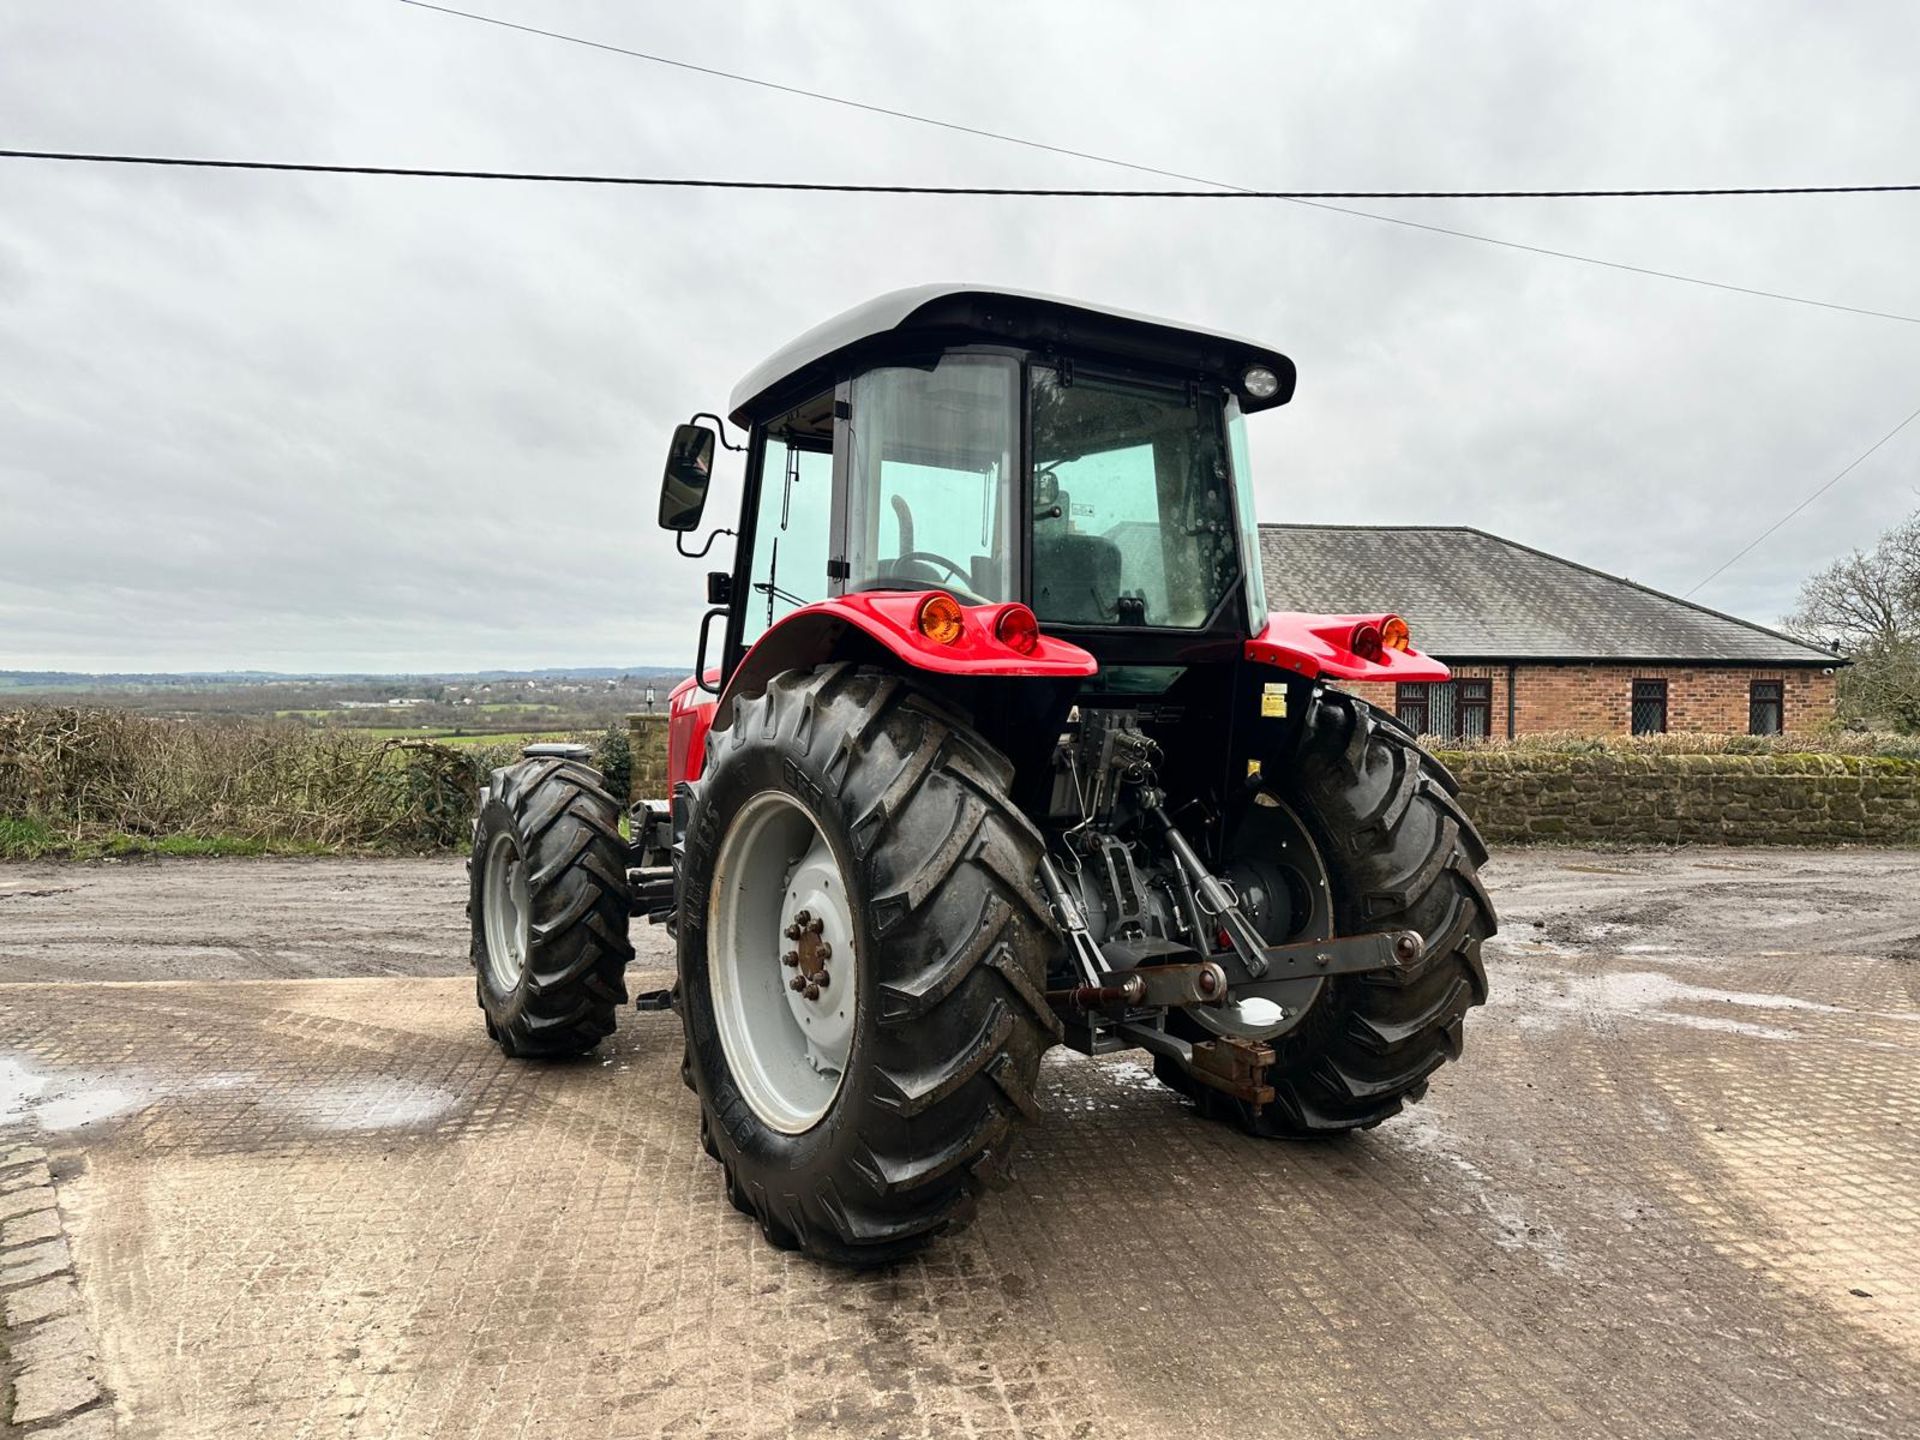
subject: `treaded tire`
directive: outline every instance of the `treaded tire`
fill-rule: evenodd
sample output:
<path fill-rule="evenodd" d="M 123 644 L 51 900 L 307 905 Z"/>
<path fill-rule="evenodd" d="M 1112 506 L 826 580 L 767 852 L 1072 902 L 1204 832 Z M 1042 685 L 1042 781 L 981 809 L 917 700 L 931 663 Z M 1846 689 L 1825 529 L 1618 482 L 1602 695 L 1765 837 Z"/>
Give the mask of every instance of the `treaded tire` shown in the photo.
<path fill-rule="evenodd" d="M 981 1190 L 1005 1182 L 1018 1126 L 1038 1113 L 1033 1093 L 1041 1054 L 1061 1033 L 1044 997 L 1046 963 L 1055 940 L 1035 880 L 1042 837 L 1008 799 L 1012 766 L 957 716 L 892 673 L 843 664 L 776 675 L 763 695 L 735 699 L 729 729 L 712 733 L 686 836 L 678 917 L 680 1003 L 692 1082 L 702 1105 L 702 1142 L 723 1166 L 728 1194 L 774 1244 L 837 1263 L 874 1266 L 901 1258 L 968 1220 Z M 727 829 L 749 800 L 767 790 L 781 791 L 809 809 L 835 857 L 849 894 L 858 955 L 853 1036 L 841 1086 L 821 1119 L 798 1135 L 774 1129 L 753 1109 L 732 1072 L 718 1028 L 708 954 L 712 876 Z"/>
<path fill-rule="evenodd" d="M 1277 1056 L 1269 1074 L 1277 1099 L 1256 1115 L 1248 1104 L 1191 1080 L 1176 1060 L 1157 1059 L 1156 1074 L 1207 1112 L 1260 1135 L 1292 1138 L 1330 1135 L 1377 1125 L 1423 1097 L 1433 1072 L 1462 1053 L 1464 1013 L 1488 998 L 1480 944 L 1497 931 L 1496 915 L 1476 872 L 1488 857 L 1483 841 L 1457 801 L 1458 783 L 1399 720 L 1349 695 L 1328 690 L 1310 712 L 1291 768 L 1268 765 L 1270 785 L 1300 816 L 1318 846 L 1329 875 L 1338 934 L 1404 928 L 1417 929 L 1427 942 L 1421 958 L 1403 974 L 1342 976 L 1329 982 L 1300 1026 L 1272 1042 Z"/>
<path fill-rule="evenodd" d="M 615 1030 L 615 1011 L 628 999 L 623 977 L 633 953 L 628 937 L 629 906 L 625 844 L 618 831 L 620 807 L 596 770 L 579 760 L 539 756 L 493 771 L 481 799 L 470 869 L 471 958 L 475 969 L 477 1000 L 486 1017 L 488 1033 L 509 1057 L 563 1057 L 585 1053 Z M 486 857 L 496 835 L 511 833 L 528 876 L 530 920 L 526 963 L 512 989 L 499 989 L 489 965 L 485 913 Z"/>

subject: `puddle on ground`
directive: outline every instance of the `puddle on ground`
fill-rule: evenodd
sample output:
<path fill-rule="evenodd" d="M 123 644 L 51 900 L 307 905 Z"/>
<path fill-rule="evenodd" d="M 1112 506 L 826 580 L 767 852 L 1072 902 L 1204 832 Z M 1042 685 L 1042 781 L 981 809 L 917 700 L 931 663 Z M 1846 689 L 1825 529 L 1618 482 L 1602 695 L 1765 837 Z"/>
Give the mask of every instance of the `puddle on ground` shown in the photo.
<path fill-rule="evenodd" d="M 281 1082 L 268 1089 L 260 1076 L 245 1072 L 224 1072 L 195 1079 L 167 1080 L 137 1071 L 85 1076 L 35 1073 L 21 1062 L 0 1055 L 0 1124 L 32 1121 L 51 1133 L 69 1132 L 168 1100 L 189 1095 L 224 1092 L 317 1129 L 338 1132 L 418 1129 L 431 1125 L 455 1107 L 457 1096 L 438 1086 L 388 1081 L 345 1082 L 288 1088 Z"/>
<path fill-rule="evenodd" d="M 1636 1019 L 1770 1040 L 1798 1039 L 1800 1032 L 1739 1015 L 1714 1015 L 1670 1008 L 1683 1005 L 1723 1007 L 1740 1011 L 1847 1014 L 1841 1007 L 1779 994 L 1731 991 L 1686 983 L 1659 971 L 1592 974 L 1510 975 L 1502 1002 L 1524 1029 L 1550 1031 L 1583 1019 L 1602 1018 Z"/>
<path fill-rule="evenodd" d="M 122 1113 L 155 1097 L 159 1092 L 152 1087 L 128 1083 L 124 1077 L 66 1084 L 34 1072 L 18 1061 L 0 1057 L 0 1124 L 32 1120 L 48 1131 L 64 1132 Z"/>
<path fill-rule="evenodd" d="M 45 1088 L 45 1082 L 30 1072 L 21 1063 L 0 1057 L 0 1125 L 19 1122 L 30 1117 L 31 1103 Z"/>

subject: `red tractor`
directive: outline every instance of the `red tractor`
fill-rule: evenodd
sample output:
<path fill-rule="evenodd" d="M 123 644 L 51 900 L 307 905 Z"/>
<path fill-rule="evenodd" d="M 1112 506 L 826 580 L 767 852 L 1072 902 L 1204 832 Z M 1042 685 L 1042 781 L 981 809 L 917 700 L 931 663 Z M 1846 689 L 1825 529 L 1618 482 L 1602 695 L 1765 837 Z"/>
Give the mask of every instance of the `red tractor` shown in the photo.
<path fill-rule="evenodd" d="M 1480 950 L 1496 919 L 1476 872 L 1486 853 L 1447 773 L 1400 723 L 1328 682 L 1445 679 L 1395 615 L 1269 614 L 1260 562 L 1244 417 L 1288 402 L 1296 369 L 1282 353 L 1239 339 L 1038 295 L 933 285 L 886 295 L 807 332 L 746 376 L 730 402 L 744 447 L 705 414 L 674 432 L 659 523 L 682 534 L 699 526 L 719 447 L 745 451 L 744 497 L 732 568 L 710 572 L 695 671 L 671 696 L 668 800 L 636 806 L 623 839 L 620 804 L 575 748 L 534 747 L 483 796 L 472 865 L 473 959 L 488 1032 L 510 1056 L 574 1055 L 611 1033 L 624 990 L 630 914 L 667 924 L 677 943 L 677 984 L 658 998 L 682 1017 L 685 1077 L 732 1199 L 776 1244 L 851 1264 L 893 1260 L 966 1220 L 980 1191 L 1006 1176 L 1048 1046 L 1151 1052 L 1157 1077 L 1206 1112 L 1263 1137 L 1316 1137 L 1376 1125 L 1422 1095 L 1435 1069 L 1461 1052 L 1463 1015 L 1487 995 Z"/>

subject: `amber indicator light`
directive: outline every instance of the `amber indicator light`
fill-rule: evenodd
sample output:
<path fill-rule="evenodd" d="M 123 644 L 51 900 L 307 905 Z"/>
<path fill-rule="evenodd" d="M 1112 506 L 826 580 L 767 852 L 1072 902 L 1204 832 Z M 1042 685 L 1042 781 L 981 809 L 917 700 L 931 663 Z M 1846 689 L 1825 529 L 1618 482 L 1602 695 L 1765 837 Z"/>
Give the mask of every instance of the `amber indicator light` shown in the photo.
<path fill-rule="evenodd" d="M 964 631 L 964 613 L 956 600 L 942 591 L 930 595 L 922 602 L 917 615 L 917 627 L 924 636 L 935 643 L 949 646 L 958 643 Z"/>

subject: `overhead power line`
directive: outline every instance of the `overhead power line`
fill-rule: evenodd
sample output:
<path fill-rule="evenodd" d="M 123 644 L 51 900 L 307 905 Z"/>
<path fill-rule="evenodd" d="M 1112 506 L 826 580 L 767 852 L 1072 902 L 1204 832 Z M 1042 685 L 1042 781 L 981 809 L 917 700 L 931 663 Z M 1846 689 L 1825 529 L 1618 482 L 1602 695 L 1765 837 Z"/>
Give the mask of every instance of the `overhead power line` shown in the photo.
<path fill-rule="evenodd" d="M 637 187 L 967 197 L 1163 199 L 1182 200 L 1278 200 L 1358 215 L 1369 215 L 1305 197 L 1318 194 L 1386 192 L 1291 192 L 1236 189 L 1199 191 L 933 186 L 643 176 L 562 172 L 505 171 L 294 162 L 128 154 L 0 149 L 0 158 L 136 166 Z M 1403 218 L 1368 216 L 1407 227 L 1724 291 L 1919 325 L 1920 317 L 1744 286 L 1484 236 Z M 1730 191 L 1642 192 L 1477 192 L 1483 195 L 1555 197 L 1667 193 L 1734 194 Z M 1827 191 L 1779 189 L 1736 193 L 1842 193 L 1849 187 L 1828 187 Z M 1422 192 L 1425 198 L 1463 198 L 1467 192 Z M 1420 198 L 1412 192 L 1393 192 L 1400 198 Z M 1920 188 L 1888 186 L 1880 190 Z"/>
<path fill-rule="evenodd" d="M 399 0 L 402 4 L 462 19 L 881 116 L 1182 182 L 1233 191 L 1246 189 L 1230 183 L 880 105 L 540 27 L 423 0 Z M 1274 194 L 1270 197 L 1310 208 L 1478 243 L 1733 293 L 1906 323 L 1920 323 L 1920 317 L 1844 304 L 1632 264 L 1334 204 L 1302 194 Z"/>
<path fill-rule="evenodd" d="M 1832 488 L 1920 416 L 1920 407 L 1916 409 L 1837 473 L 1821 485 L 1764 531 L 1685 593 L 1684 598 L 1690 598 L 1740 560 Z"/>
<path fill-rule="evenodd" d="M 697 177 L 663 177 L 573 172 L 506 171 L 272 161 L 110 153 L 0 149 L 0 158 L 129 165 L 620 186 L 897 195 L 1044 198 L 1217 200 L 1221 201 L 1322 199 L 1326 198 L 1473 199 L 1675 198 L 1717 196 L 1783 196 L 1906 192 L 1920 192 L 1920 183 L 1897 185 L 1812 186 L 1673 189 L 1505 191 L 1299 191 L 1076 188 L 757 180 Z"/>

